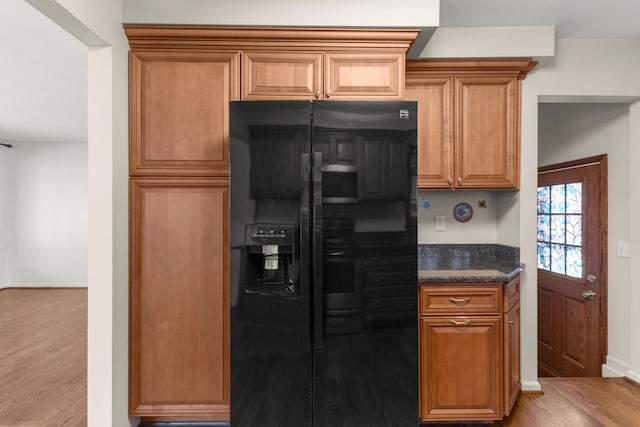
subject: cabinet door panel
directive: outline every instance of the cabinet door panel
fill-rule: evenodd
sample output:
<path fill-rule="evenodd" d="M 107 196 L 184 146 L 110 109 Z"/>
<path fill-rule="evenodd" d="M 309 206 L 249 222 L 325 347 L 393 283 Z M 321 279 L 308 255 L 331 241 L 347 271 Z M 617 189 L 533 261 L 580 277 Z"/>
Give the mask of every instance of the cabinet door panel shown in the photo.
<path fill-rule="evenodd" d="M 505 341 L 504 345 L 505 351 L 504 377 L 505 397 L 504 408 L 505 406 L 505 416 L 509 415 L 519 395 L 521 388 L 520 349 L 520 304 L 518 301 L 504 317 L 504 333 Z"/>
<path fill-rule="evenodd" d="M 129 399 L 131 415 L 151 416 L 206 417 L 210 419 L 229 419 L 229 323 L 227 283 L 229 279 L 228 228 L 228 180 L 186 179 L 172 179 L 132 179 L 130 186 L 131 217 L 130 222 L 130 391 Z"/>
<path fill-rule="evenodd" d="M 221 53 L 209 52 L 143 51 L 131 51 L 130 59 L 130 175 L 228 175 L 228 102 L 238 97 L 238 85 L 237 81 L 239 54 L 235 52 Z"/>
<path fill-rule="evenodd" d="M 517 117 L 518 113 L 516 92 L 517 80 L 515 76 L 466 76 L 456 78 L 456 137 L 455 141 L 457 154 L 455 184 L 459 188 L 518 188 L 519 140 L 517 133 Z"/>
<path fill-rule="evenodd" d="M 364 53 L 332 52 L 325 54 L 325 70 L 324 75 L 325 97 L 332 99 L 401 99 L 404 94 L 404 53 L 388 53 L 368 52 Z"/>
<path fill-rule="evenodd" d="M 429 317 L 420 319 L 420 341 L 421 363 L 420 379 L 421 387 L 421 418 L 425 420 L 464 420 L 501 419 L 503 398 L 502 367 L 502 341 L 501 324 L 503 319 L 499 316 L 494 317 L 468 316 L 470 317 L 441 318 Z"/>
<path fill-rule="evenodd" d="M 417 79 L 407 79 L 404 99 L 418 101 L 418 188 L 448 188 L 452 186 L 454 173 L 453 166 L 454 162 L 453 143 L 453 78 L 447 77 L 439 77 L 427 78 L 421 77 Z"/>
<path fill-rule="evenodd" d="M 320 97 L 320 90 L 322 75 L 322 53 L 312 52 L 260 52 L 244 51 L 243 58 L 242 99 L 250 100 L 271 99 L 314 99 Z"/>

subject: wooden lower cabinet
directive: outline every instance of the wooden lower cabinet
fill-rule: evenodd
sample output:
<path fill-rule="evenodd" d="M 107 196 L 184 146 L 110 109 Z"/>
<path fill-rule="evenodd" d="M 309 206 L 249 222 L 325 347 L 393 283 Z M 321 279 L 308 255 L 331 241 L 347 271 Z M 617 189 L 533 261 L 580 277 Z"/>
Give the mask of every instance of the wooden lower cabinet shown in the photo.
<path fill-rule="evenodd" d="M 129 410 L 131 415 L 175 419 L 229 419 L 229 310 L 228 301 L 229 249 L 228 224 L 228 180 L 224 178 L 212 179 L 138 178 L 130 180 L 130 309 Z"/>
<path fill-rule="evenodd" d="M 478 420 L 502 418 L 502 354 L 501 317 L 448 317 L 428 317 L 420 319 L 420 341 L 422 360 L 420 377 L 422 386 L 421 403 L 421 419 L 426 420 L 432 419 L 443 420 Z"/>
<path fill-rule="evenodd" d="M 509 415 L 514 404 L 520 392 L 521 388 L 520 359 L 520 304 L 519 302 L 504 315 L 504 332 L 505 354 L 504 367 L 505 407 L 505 415 Z"/>
<path fill-rule="evenodd" d="M 420 351 L 420 418 L 424 421 L 469 421 L 498 420 L 509 414 L 520 392 L 520 329 L 519 277 L 508 283 L 484 283 L 475 285 L 467 283 L 424 285 L 420 287 L 419 347 Z"/>

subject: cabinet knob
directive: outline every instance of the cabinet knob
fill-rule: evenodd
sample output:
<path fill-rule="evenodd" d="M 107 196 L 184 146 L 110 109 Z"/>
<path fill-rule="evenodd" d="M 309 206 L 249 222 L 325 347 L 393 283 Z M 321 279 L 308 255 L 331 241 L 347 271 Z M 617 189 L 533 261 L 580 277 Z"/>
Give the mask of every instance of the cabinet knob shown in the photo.
<path fill-rule="evenodd" d="M 448 177 L 448 185 L 452 185 L 453 183 L 453 181 L 451 177 Z"/>
<path fill-rule="evenodd" d="M 331 95 L 331 92 L 328 88 L 326 91 L 326 96 L 328 99 Z"/>
<path fill-rule="evenodd" d="M 512 325 L 515 323 L 513 320 L 509 320 L 508 322 L 511 326 Z"/>
<path fill-rule="evenodd" d="M 458 180 L 458 185 L 462 185 L 462 178 L 460 177 L 458 177 L 457 182 Z"/>
<path fill-rule="evenodd" d="M 317 99 L 320 98 L 320 91 L 318 88 L 315 93 L 315 96 Z"/>

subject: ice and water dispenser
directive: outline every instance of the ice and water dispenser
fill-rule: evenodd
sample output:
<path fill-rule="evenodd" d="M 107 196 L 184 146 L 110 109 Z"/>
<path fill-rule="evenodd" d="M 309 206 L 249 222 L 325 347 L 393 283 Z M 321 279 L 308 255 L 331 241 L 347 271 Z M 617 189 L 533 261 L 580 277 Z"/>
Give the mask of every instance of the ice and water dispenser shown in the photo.
<path fill-rule="evenodd" d="M 263 295 L 271 295 L 294 296 L 299 294 L 297 261 L 299 260 L 298 247 L 298 226 L 291 224 L 266 224 L 250 224 L 246 226 L 245 239 L 247 258 L 246 281 L 246 292 Z"/>

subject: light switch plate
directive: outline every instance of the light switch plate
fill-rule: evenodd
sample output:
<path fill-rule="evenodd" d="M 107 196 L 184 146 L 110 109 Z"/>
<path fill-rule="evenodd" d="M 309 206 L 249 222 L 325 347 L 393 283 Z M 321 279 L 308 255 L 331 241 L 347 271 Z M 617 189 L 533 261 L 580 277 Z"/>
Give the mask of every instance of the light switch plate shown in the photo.
<path fill-rule="evenodd" d="M 627 241 L 618 241 L 617 244 L 617 255 L 618 257 L 629 258 L 631 257 L 631 242 Z"/>
<path fill-rule="evenodd" d="M 444 231 L 445 229 L 445 217 L 443 216 L 436 216 L 435 219 L 435 230 L 438 231 Z"/>

